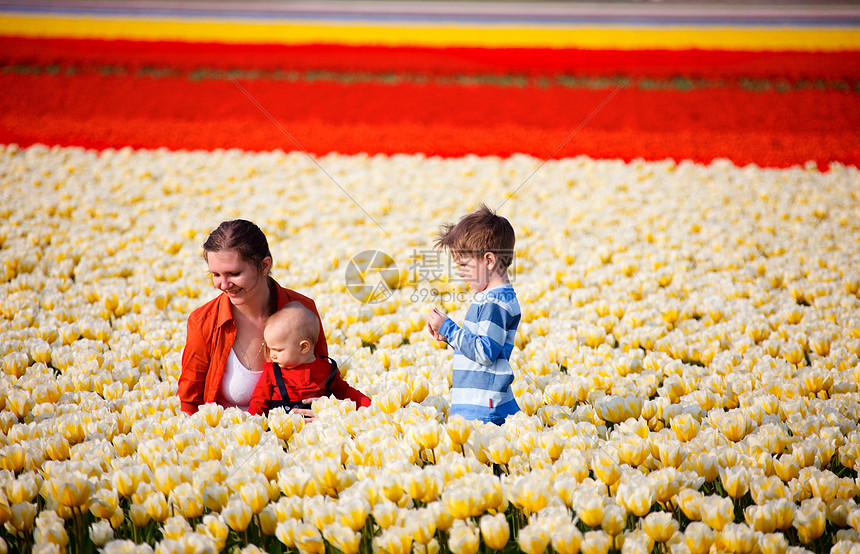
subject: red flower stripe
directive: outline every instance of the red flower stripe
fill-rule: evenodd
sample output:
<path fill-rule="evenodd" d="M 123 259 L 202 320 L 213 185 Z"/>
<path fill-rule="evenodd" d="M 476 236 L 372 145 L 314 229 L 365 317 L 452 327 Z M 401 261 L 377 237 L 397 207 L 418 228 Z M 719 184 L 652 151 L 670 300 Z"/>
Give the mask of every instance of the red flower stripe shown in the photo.
<path fill-rule="evenodd" d="M 311 152 L 425 153 L 429 155 L 508 155 L 519 152 L 546 158 L 609 96 L 611 89 L 595 90 L 558 87 L 516 87 L 362 83 L 350 84 L 327 81 L 292 82 L 253 80 L 241 84 L 299 143 L 294 144 L 229 80 L 150 79 L 85 74 L 70 76 L 0 74 L 0 143 L 76 145 L 95 148 L 124 147 L 191 149 L 237 148 L 260 150 L 303 148 Z M 824 165 L 832 160 L 860 166 L 860 114 L 855 93 L 834 91 L 754 92 L 727 88 L 668 91 L 633 88 L 621 90 L 555 155 L 561 157 L 583 154 L 599 158 L 689 159 L 704 162 L 723 157 L 745 164 L 782 167 L 814 160 Z"/>
<path fill-rule="evenodd" d="M 17 64 L 66 66 L 86 64 L 129 67 L 166 66 L 185 71 L 206 67 L 218 69 L 315 70 L 347 72 L 396 73 L 415 73 L 441 75 L 483 73 L 488 74 L 512 73 L 531 75 L 575 74 L 600 76 L 633 74 L 640 77 L 658 77 L 719 78 L 860 79 L 860 52 L 752 52 L 691 50 L 679 51 L 607 51 L 516 48 L 512 49 L 355 47 L 330 45 L 249 45 L 59 39 L 38 39 L 0 37 L 0 66 Z"/>

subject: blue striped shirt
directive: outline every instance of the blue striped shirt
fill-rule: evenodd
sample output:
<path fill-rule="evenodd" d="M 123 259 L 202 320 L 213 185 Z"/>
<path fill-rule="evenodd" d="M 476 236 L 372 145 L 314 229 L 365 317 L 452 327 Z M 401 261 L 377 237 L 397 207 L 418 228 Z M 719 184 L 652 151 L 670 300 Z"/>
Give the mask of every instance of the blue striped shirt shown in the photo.
<path fill-rule="evenodd" d="M 458 414 L 466 418 L 501 424 L 507 416 L 520 411 L 511 388 L 514 376 L 509 362 L 520 317 L 520 308 L 512 285 L 506 284 L 476 294 L 475 299 L 468 310 L 462 327 L 458 326 L 449 318 L 440 327 L 439 332 L 454 349 L 451 415 Z"/>

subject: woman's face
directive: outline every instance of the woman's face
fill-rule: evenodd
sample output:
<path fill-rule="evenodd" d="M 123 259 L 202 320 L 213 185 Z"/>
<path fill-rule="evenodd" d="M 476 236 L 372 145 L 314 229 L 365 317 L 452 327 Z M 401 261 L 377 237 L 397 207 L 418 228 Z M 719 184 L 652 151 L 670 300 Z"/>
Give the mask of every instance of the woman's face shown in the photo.
<path fill-rule="evenodd" d="M 265 277 L 267 273 L 266 263 L 271 264 L 271 258 L 263 259 L 264 267 L 262 272 L 253 264 L 242 259 L 238 252 L 230 250 L 215 252 L 208 252 L 207 257 L 209 272 L 212 276 L 214 286 L 228 295 L 232 305 L 243 304 L 260 292 L 262 287 L 267 286 Z"/>

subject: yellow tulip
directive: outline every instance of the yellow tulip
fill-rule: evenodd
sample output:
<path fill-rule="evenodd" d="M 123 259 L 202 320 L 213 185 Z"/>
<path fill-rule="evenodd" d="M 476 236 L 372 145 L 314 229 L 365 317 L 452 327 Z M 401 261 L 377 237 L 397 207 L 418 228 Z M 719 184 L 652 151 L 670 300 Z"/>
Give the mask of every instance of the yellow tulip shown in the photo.
<path fill-rule="evenodd" d="M 504 514 L 499 513 L 494 515 L 484 514 L 479 521 L 481 535 L 485 544 L 490 548 L 494 550 L 502 550 L 508 543 L 510 536 L 510 529 Z"/>
<path fill-rule="evenodd" d="M 749 554 L 757 551 L 758 547 L 755 532 L 744 524 L 728 523 L 717 536 L 716 545 L 724 551 L 732 552 L 740 554 Z"/>
<path fill-rule="evenodd" d="M 740 466 L 736 466 L 727 468 L 720 472 L 721 479 L 724 489 L 729 496 L 736 499 L 740 498 L 746 494 L 749 489 L 749 482 L 750 478 L 749 471 L 746 467 Z"/>
<path fill-rule="evenodd" d="M 461 520 L 477 515 L 477 497 L 474 491 L 469 490 L 465 488 L 455 488 L 444 491 L 442 495 L 441 500 L 444 505 L 453 518 Z"/>
<path fill-rule="evenodd" d="M 681 442 L 687 442 L 696 437 L 700 428 L 700 422 L 690 414 L 681 414 L 671 419 L 670 425 L 676 436 Z"/>
<path fill-rule="evenodd" d="M 143 503 L 147 512 L 152 519 L 159 522 L 163 522 L 169 517 L 169 507 L 165 496 L 159 491 L 155 491 L 145 499 Z"/>
<path fill-rule="evenodd" d="M 356 554 L 359 549 L 361 538 L 361 534 L 346 526 L 338 523 L 332 523 L 325 528 L 323 532 L 324 539 L 345 554 Z"/>
<path fill-rule="evenodd" d="M 798 476 L 800 469 L 796 459 L 792 456 L 787 454 L 783 454 L 779 458 L 774 460 L 773 465 L 775 473 L 785 482 L 791 481 Z"/>
<path fill-rule="evenodd" d="M 753 477 L 750 481 L 750 493 L 754 501 L 758 505 L 763 505 L 769 500 L 774 500 L 780 498 L 785 498 L 787 494 L 786 488 L 782 481 L 778 476 L 775 475 L 770 477 L 760 476 Z"/>
<path fill-rule="evenodd" d="M 514 453 L 509 440 L 505 437 L 493 437 L 486 446 L 486 455 L 493 463 L 501 465 L 507 465 Z"/>
<path fill-rule="evenodd" d="M 517 537 L 517 543 L 521 551 L 527 554 L 542 554 L 546 549 L 551 540 L 551 536 L 543 526 L 535 524 L 530 524 L 520 530 Z"/>
<path fill-rule="evenodd" d="M 162 531 L 163 536 L 167 539 L 180 540 L 188 534 L 192 532 L 190 525 L 186 519 L 180 516 L 173 516 L 168 518 L 163 522 Z"/>
<path fill-rule="evenodd" d="M 553 550 L 559 554 L 576 554 L 579 550 L 583 537 L 581 533 L 571 521 L 554 527 L 551 533 L 551 542 Z"/>
<path fill-rule="evenodd" d="M 515 481 L 512 488 L 512 494 L 524 511 L 528 514 L 539 512 L 549 503 L 551 495 L 548 486 L 549 483 L 536 478 L 523 477 Z"/>
<path fill-rule="evenodd" d="M 792 525 L 797 529 L 799 539 L 805 544 L 808 544 L 819 538 L 824 533 L 826 522 L 825 504 L 818 498 L 803 501 L 795 513 Z"/>
<path fill-rule="evenodd" d="M 450 551 L 454 554 L 476 554 L 480 545 L 480 536 L 479 531 L 470 525 L 461 523 L 455 523 L 450 529 L 448 535 L 448 544 Z"/>
<path fill-rule="evenodd" d="M 454 520 L 453 516 L 441 501 L 437 501 L 428 505 L 427 508 L 431 510 L 434 514 L 436 518 L 436 525 L 438 530 L 443 531 L 448 531 L 453 524 Z"/>
<path fill-rule="evenodd" d="M 132 503 L 129 510 L 129 517 L 134 525 L 139 528 L 146 526 L 150 522 L 151 518 L 144 504 Z"/>
<path fill-rule="evenodd" d="M 259 482 L 252 482 L 242 485 L 239 491 L 239 495 L 244 505 L 250 508 L 253 514 L 259 514 L 268 503 L 269 499 L 268 490 L 264 485 Z"/>
<path fill-rule="evenodd" d="M 278 484 L 279 488 L 285 495 L 292 496 L 304 496 L 311 475 L 304 469 L 299 467 L 287 467 L 280 470 L 278 474 Z"/>
<path fill-rule="evenodd" d="M 325 550 L 325 543 L 318 529 L 309 524 L 304 523 L 300 523 L 296 525 L 294 532 L 294 539 L 296 547 L 302 552 L 306 552 L 310 554 L 322 554 Z"/>
<path fill-rule="evenodd" d="M 700 476 L 704 478 L 707 483 L 713 482 L 719 475 L 719 466 L 716 458 L 712 454 L 706 453 L 700 453 L 695 457 L 696 471 Z"/>
<path fill-rule="evenodd" d="M 36 504 L 28 502 L 21 502 L 10 505 L 10 517 L 7 523 L 16 533 L 26 533 L 32 530 L 37 510 Z"/>
<path fill-rule="evenodd" d="M 627 480 L 620 483 L 616 493 L 616 502 L 628 512 L 640 517 L 642 517 L 648 513 L 651 507 L 656 500 L 656 494 L 651 481 L 647 476 L 639 475 L 634 475 Z"/>
<path fill-rule="evenodd" d="M 86 475 L 75 472 L 68 472 L 56 478 L 62 482 L 52 484 L 55 488 L 57 495 L 56 499 L 61 504 L 68 507 L 83 508 L 87 506 L 93 487 L 92 483 L 88 480 Z"/>
<path fill-rule="evenodd" d="M 585 494 L 575 499 L 573 507 L 581 521 L 590 527 L 597 527 L 602 523 L 603 517 L 604 503 L 603 498 L 595 494 Z"/>
<path fill-rule="evenodd" d="M 225 506 L 229 499 L 229 492 L 226 486 L 219 483 L 210 483 L 205 484 L 201 492 L 203 504 L 207 510 L 218 512 Z"/>
<path fill-rule="evenodd" d="M 281 521 L 277 526 L 275 535 L 277 539 L 287 547 L 292 548 L 296 546 L 295 535 L 296 530 L 301 523 L 302 525 L 301 519 L 292 519 Z"/>
<path fill-rule="evenodd" d="M 336 507 L 335 503 L 323 501 L 324 502 L 305 502 L 305 520 L 321 530 L 336 520 Z"/>
<path fill-rule="evenodd" d="M 654 512 L 646 516 L 642 522 L 642 528 L 651 539 L 659 543 L 666 543 L 678 531 L 679 527 L 678 522 L 674 520 L 671 513 L 665 512 Z"/>
<path fill-rule="evenodd" d="M 758 537 L 758 545 L 762 554 L 786 554 L 789 548 L 789 544 L 785 536 L 780 533 L 771 533 L 767 534 L 763 534 Z"/>
<path fill-rule="evenodd" d="M 383 530 L 393 526 L 396 522 L 398 514 L 398 506 L 389 500 L 384 500 L 377 503 L 372 510 L 372 514 L 375 521 Z"/>
<path fill-rule="evenodd" d="M 606 485 L 614 485 L 619 479 L 621 470 L 619 464 L 609 455 L 605 452 L 601 450 L 594 453 L 591 458 L 591 468 L 597 478 Z"/>
<path fill-rule="evenodd" d="M 657 445 L 657 457 L 662 465 L 666 467 L 678 468 L 683 464 L 687 456 L 686 449 L 682 446 L 680 442 L 670 441 L 660 441 Z"/>
<path fill-rule="evenodd" d="M 11 510 L 10 506 L 1 488 L 0 490 L 0 525 L 3 525 L 8 522 L 11 518 Z"/>
<path fill-rule="evenodd" d="M 33 537 L 37 546 L 41 544 L 51 544 L 63 551 L 69 543 L 69 538 L 61 520 L 58 522 L 52 521 L 46 524 L 40 524 L 39 519 L 37 517 L 35 529 L 33 533 Z"/>
<path fill-rule="evenodd" d="M 57 434 L 49 436 L 45 440 L 45 453 L 51 460 L 60 461 L 67 460 L 70 456 L 70 445 L 67 439 L 61 435 Z"/>
<path fill-rule="evenodd" d="M 731 498 L 723 498 L 715 496 L 708 496 L 703 499 L 700 505 L 701 520 L 713 529 L 720 531 L 728 523 L 734 520 L 734 506 Z"/>
<path fill-rule="evenodd" d="M 763 533 L 773 533 L 776 529 L 776 522 L 774 514 L 774 509 L 772 504 L 766 504 L 762 506 L 751 505 L 744 509 L 744 516 L 746 523 L 756 531 Z"/>
<path fill-rule="evenodd" d="M 39 485 L 36 480 L 36 473 L 28 472 L 11 481 L 6 484 L 6 498 L 9 503 L 31 502 L 35 498 L 39 491 Z"/>
<path fill-rule="evenodd" d="M 812 493 L 814 496 L 819 498 L 826 503 L 836 498 L 839 482 L 839 478 L 834 474 L 827 470 L 822 471 L 816 471 L 813 478 L 809 482 Z"/>
<path fill-rule="evenodd" d="M 679 507 L 687 518 L 694 521 L 697 521 L 701 519 L 701 505 L 704 499 L 703 493 L 692 489 L 682 489 L 676 497 L 676 502 Z"/>
<path fill-rule="evenodd" d="M 434 512 L 425 508 L 416 511 L 409 517 L 408 522 L 410 534 L 415 543 L 424 545 L 428 544 L 436 532 L 436 518 Z"/>
<path fill-rule="evenodd" d="M 583 539 L 580 544 L 580 552 L 583 554 L 608 554 L 610 548 L 612 547 L 613 543 L 612 537 L 602 531 L 589 531 L 584 534 Z"/>
<path fill-rule="evenodd" d="M 455 414 L 448 419 L 446 427 L 446 432 L 454 445 L 461 447 L 467 442 L 470 436 L 472 429 L 471 423 L 462 416 L 458 414 Z"/>
<path fill-rule="evenodd" d="M 615 537 L 621 534 L 626 524 L 626 518 L 627 514 L 625 508 L 616 504 L 611 503 L 604 507 L 603 516 L 601 527 L 608 535 Z"/>
<path fill-rule="evenodd" d="M 218 549 L 223 549 L 230 530 L 220 517 L 212 514 L 207 514 L 202 517 L 202 522 L 197 525 L 196 529 L 198 533 L 202 533 L 213 541 Z"/>
<path fill-rule="evenodd" d="M 115 490 L 104 488 L 100 488 L 94 494 L 89 508 L 91 512 L 95 517 L 103 519 L 110 519 L 113 515 L 118 507 L 118 496 Z"/>
<path fill-rule="evenodd" d="M 684 533 L 684 541 L 692 554 L 705 554 L 710 551 L 711 545 L 716 541 L 716 532 L 710 527 L 704 523 L 696 521 L 689 524 Z"/>
<path fill-rule="evenodd" d="M 344 525 L 353 531 L 359 531 L 364 528 L 365 523 L 370 510 L 370 505 L 364 498 L 358 497 L 342 499 L 338 502 L 336 510 L 337 520 L 340 524 Z"/>
<path fill-rule="evenodd" d="M 169 500 L 177 512 L 186 518 L 196 518 L 202 516 L 204 509 L 204 501 L 202 493 L 199 489 L 194 487 L 189 483 L 180 483 L 169 495 Z"/>
<path fill-rule="evenodd" d="M 425 449 L 433 450 L 438 446 L 440 439 L 440 424 L 434 420 L 430 420 L 419 424 L 413 428 L 413 436 L 418 444 Z"/>
<path fill-rule="evenodd" d="M 96 521 L 90 526 L 88 535 L 90 539 L 96 547 L 103 547 L 114 538 L 114 533 L 110 523 L 107 521 L 101 520 L 103 521 Z"/>
<path fill-rule="evenodd" d="M 397 527 L 391 527 L 381 532 L 378 536 L 373 538 L 374 551 L 383 552 L 387 554 L 406 554 L 411 552 L 412 544 L 412 538 L 403 528 Z"/>
<path fill-rule="evenodd" d="M 627 435 L 618 445 L 618 449 L 619 461 L 624 464 L 634 467 L 638 466 L 644 463 L 649 454 L 646 442 L 636 435 Z"/>
<path fill-rule="evenodd" d="M 236 498 L 229 501 L 222 511 L 221 516 L 226 524 L 235 531 L 244 532 L 247 528 L 253 515 L 253 511 L 247 503 L 240 499 Z"/>

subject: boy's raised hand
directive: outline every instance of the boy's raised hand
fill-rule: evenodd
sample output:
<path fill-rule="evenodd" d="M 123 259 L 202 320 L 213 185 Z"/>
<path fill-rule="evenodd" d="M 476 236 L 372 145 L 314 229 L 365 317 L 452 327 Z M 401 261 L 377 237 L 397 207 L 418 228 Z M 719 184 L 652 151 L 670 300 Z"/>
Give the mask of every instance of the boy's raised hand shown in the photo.
<path fill-rule="evenodd" d="M 439 330 L 444 321 L 448 319 L 447 315 L 440 311 L 438 308 L 434 307 L 428 315 L 428 330 L 433 338 L 439 341 L 446 341 L 446 337 L 439 334 Z"/>

